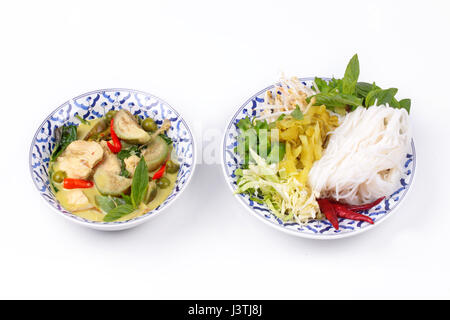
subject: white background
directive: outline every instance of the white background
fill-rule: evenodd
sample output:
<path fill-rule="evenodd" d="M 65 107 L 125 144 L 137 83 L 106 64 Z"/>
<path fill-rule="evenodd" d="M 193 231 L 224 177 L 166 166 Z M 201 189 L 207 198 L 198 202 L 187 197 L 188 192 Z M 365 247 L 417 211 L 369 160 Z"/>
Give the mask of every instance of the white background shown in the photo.
<path fill-rule="evenodd" d="M 450 109 L 449 64 L 450 5 L 447 1 L 334 1 L 200 1 L 77 1 L 13 1 L 0 4 L 0 102 L 2 112 L 0 130 L 1 143 L 0 298 L 205 298 L 306 299 L 322 298 L 450 298 L 449 136 Z M 234 198 L 224 181 L 220 165 L 199 165 L 188 189 L 167 211 L 144 225 L 124 232 L 108 233 L 90 230 L 71 223 L 50 209 L 36 191 L 31 181 L 28 166 L 28 150 L 34 132 L 49 113 L 68 99 L 91 90 L 112 87 L 132 88 L 150 92 L 166 100 L 177 109 L 193 127 L 202 124 L 204 129 L 221 131 L 232 114 L 249 96 L 277 80 L 281 72 L 299 76 L 342 76 L 347 62 L 354 53 L 358 53 L 361 67 L 360 80 L 375 81 L 383 87 L 397 86 L 401 98 L 409 97 L 413 100 L 411 116 L 418 157 L 418 167 L 415 184 L 401 209 L 379 227 L 355 237 L 330 241 L 318 241 L 296 238 L 271 229 L 250 215 Z"/>

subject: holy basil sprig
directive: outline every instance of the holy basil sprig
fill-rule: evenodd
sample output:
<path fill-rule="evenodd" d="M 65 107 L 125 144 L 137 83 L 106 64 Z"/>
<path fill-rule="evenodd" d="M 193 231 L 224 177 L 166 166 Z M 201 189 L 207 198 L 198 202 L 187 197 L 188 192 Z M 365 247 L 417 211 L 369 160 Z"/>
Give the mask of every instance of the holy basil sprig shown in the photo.
<path fill-rule="evenodd" d="M 120 160 L 121 166 L 121 170 L 119 175 L 129 178 L 131 175 L 126 168 L 126 166 L 124 160 L 132 156 L 133 155 L 140 157 L 141 153 L 141 151 L 137 145 L 134 145 L 127 149 L 122 149 L 117 155 L 118 159 Z"/>
<path fill-rule="evenodd" d="M 106 222 L 111 222 L 116 220 L 134 211 L 134 207 L 132 205 L 128 204 L 124 204 L 116 207 L 109 211 L 107 215 L 106 214 L 103 220 Z"/>
<path fill-rule="evenodd" d="M 394 108 L 403 108 L 410 112 L 411 99 L 405 99 L 398 101 L 395 97 L 399 89 L 395 88 L 382 89 L 374 83 L 358 82 L 360 71 L 358 57 L 356 53 L 351 59 L 348 64 L 345 71 L 344 77 L 341 79 L 332 78 L 329 82 L 319 78 L 315 78 L 314 82 L 316 87 L 320 92 L 313 96 L 308 98 L 308 103 L 315 96 L 315 105 L 324 105 L 330 110 L 338 112 L 342 110 L 347 111 L 353 110 L 359 106 L 369 107 L 375 105 L 387 104 Z"/>
<path fill-rule="evenodd" d="M 69 144 L 77 139 L 77 126 L 73 125 L 64 125 L 66 126 L 58 127 L 55 131 L 55 138 L 56 142 L 53 153 L 51 157 L 52 162 L 53 161 L 66 149 Z"/>
<path fill-rule="evenodd" d="M 130 196 L 122 194 L 122 197 L 102 196 L 97 196 L 96 201 L 100 208 L 107 213 L 103 220 L 106 222 L 114 221 L 136 210 L 142 202 L 148 189 L 149 181 L 148 168 L 143 157 L 141 158 L 134 173 L 131 188 L 131 192 Z"/>

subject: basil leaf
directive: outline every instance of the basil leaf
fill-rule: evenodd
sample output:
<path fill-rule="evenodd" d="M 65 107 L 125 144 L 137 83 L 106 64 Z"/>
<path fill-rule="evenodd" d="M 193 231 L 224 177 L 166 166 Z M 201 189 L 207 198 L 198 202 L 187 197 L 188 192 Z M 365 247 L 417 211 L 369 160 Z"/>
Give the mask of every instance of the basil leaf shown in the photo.
<path fill-rule="evenodd" d="M 126 168 L 126 166 L 124 160 L 132 156 L 133 155 L 139 156 L 142 154 L 141 153 L 138 146 L 134 145 L 127 149 L 122 149 L 117 155 L 117 156 L 121 163 L 121 170 L 119 174 L 121 176 L 128 178 L 132 175 L 130 173 Z"/>
<path fill-rule="evenodd" d="M 104 212 L 108 213 L 117 206 L 113 199 L 111 197 L 107 196 L 96 195 L 95 198 L 95 200 L 97 204 Z"/>
<path fill-rule="evenodd" d="M 128 195 L 126 195 L 122 193 L 121 195 L 123 200 L 125 201 L 125 203 L 133 205 L 132 204 L 131 197 Z"/>
<path fill-rule="evenodd" d="M 141 156 L 141 153 L 138 146 L 134 145 L 127 149 L 122 149 L 118 154 L 117 152 L 117 157 L 121 160 L 123 160 L 133 155 Z"/>
<path fill-rule="evenodd" d="M 119 174 L 121 176 L 126 177 L 124 178 L 129 178 L 131 176 L 130 172 L 126 169 L 124 161 L 121 161 L 121 170 Z"/>
<path fill-rule="evenodd" d="M 365 100 L 365 103 L 367 107 L 371 106 L 375 104 L 375 100 L 377 102 L 377 106 L 384 104 L 390 104 L 398 90 L 399 89 L 393 88 L 382 90 L 384 89 L 375 89 L 369 92 Z"/>
<path fill-rule="evenodd" d="M 375 83 L 375 82 L 371 84 L 370 83 L 362 82 L 357 82 L 355 90 L 356 95 L 360 98 L 366 98 L 368 93 L 373 90 L 377 89 L 381 89 Z"/>
<path fill-rule="evenodd" d="M 399 103 L 401 107 L 402 108 L 406 109 L 408 113 L 410 112 L 411 100 L 409 99 L 403 99 L 399 101 Z"/>
<path fill-rule="evenodd" d="M 360 70 L 359 66 L 359 62 L 357 54 L 355 54 L 351 59 L 348 64 L 343 78 L 343 84 L 342 93 L 347 94 L 353 94 L 355 91 L 356 84 L 359 77 Z"/>
<path fill-rule="evenodd" d="M 390 89 L 382 90 L 380 93 L 377 98 L 377 105 L 388 104 L 390 104 L 394 97 L 398 91 L 398 89 L 396 88 L 388 88 Z"/>
<path fill-rule="evenodd" d="M 330 89 L 330 88 L 327 82 L 324 80 L 320 78 L 316 77 L 314 80 L 315 83 L 320 92 L 325 93 L 327 93 Z"/>
<path fill-rule="evenodd" d="M 337 79 L 333 77 L 328 83 L 328 85 L 330 88 L 329 92 L 331 92 L 338 93 L 343 91 L 343 80 L 341 79 Z"/>
<path fill-rule="evenodd" d="M 111 222 L 116 220 L 134 211 L 134 207 L 132 205 L 128 204 L 123 204 L 116 207 L 111 210 L 104 216 L 103 221 L 107 222 Z"/>
<path fill-rule="evenodd" d="M 173 142 L 171 138 L 164 134 L 159 134 L 160 137 L 165 141 L 167 145 L 171 145 Z"/>
<path fill-rule="evenodd" d="M 297 104 L 295 109 L 291 114 L 292 117 L 298 120 L 302 120 L 304 117 L 302 112 L 299 107 L 299 104 L 298 106 Z"/>
<path fill-rule="evenodd" d="M 131 156 L 131 154 L 130 150 L 124 149 L 120 151 L 117 154 L 118 159 L 123 160 Z"/>
<path fill-rule="evenodd" d="M 322 94 L 320 93 L 315 96 L 316 97 L 316 101 L 315 105 L 326 105 L 327 108 L 341 107 L 345 107 L 348 105 L 357 107 L 358 106 L 362 105 L 362 99 L 352 95 L 340 94 L 328 95 L 330 94 Z"/>
<path fill-rule="evenodd" d="M 134 208 L 137 208 L 143 200 L 148 188 L 149 180 L 148 168 L 145 161 L 142 156 L 135 170 L 132 182 L 131 191 L 131 200 Z"/>
<path fill-rule="evenodd" d="M 66 149 L 69 144 L 77 139 L 77 126 L 73 125 L 67 125 L 69 126 L 64 126 L 60 127 L 55 130 L 55 137 L 57 141 L 56 142 L 54 150 L 51 159 L 53 161 Z"/>

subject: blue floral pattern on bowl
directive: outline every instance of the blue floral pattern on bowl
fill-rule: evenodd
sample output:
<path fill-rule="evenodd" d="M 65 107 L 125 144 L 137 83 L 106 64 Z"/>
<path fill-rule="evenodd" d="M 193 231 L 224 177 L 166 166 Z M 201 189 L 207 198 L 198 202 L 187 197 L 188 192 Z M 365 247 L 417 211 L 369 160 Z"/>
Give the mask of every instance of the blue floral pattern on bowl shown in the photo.
<path fill-rule="evenodd" d="M 195 166 L 195 153 L 194 138 L 187 124 L 179 114 L 168 103 L 157 97 L 144 92 L 126 89 L 105 89 L 91 92 L 81 95 L 64 103 L 49 115 L 38 129 L 32 141 L 29 156 L 29 162 L 32 179 L 40 194 L 49 205 L 67 217 L 92 227 L 101 229 L 105 226 L 118 226 L 110 229 L 123 229 L 125 224 L 138 224 L 143 220 L 158 213 L 170 204 L 186 187 L 193 173 Z M 173 191 L 163 203 L 153 210 L 141 216 L 126 221 L 106 222 L 97 222 L 88 220 L 71 213 L 63 208 L 56 199 L 50 188 L 48 169 L 51 154 L 55 145 L 54 130 L 65 124 L 80 124 L 80 120 L 76 116 L 89 120 L 104 116 L 109 110 L 125 109 L 142 118 L 152 117 L 158 125 L 161 125 L 164 119 L 170 119 L 172 124 L 167 134 L 173 141 L 174 149 L 180 163 L 180 169 L 178 173 L 176 184 Z"/>
<path fill-rule="evenodd" d="M 388 217 L 404 198 L 412 183 L 416 166 L 416 155 L 413 141 L 411 141 L 411 146 L 406 156 L 403 168 L 403 174 L 399 182 L 399 186 L 398 190 L 388 197 L 381 203 L 370 210 L 363 212 L 374 220 L 375 224 L 371 225 L 367 223 L 345 219 L 339 219 L 339 230 L 335 230 L 329 221 L 325 220 L 313 220 L 303 225 L 293 222 L 285 222 L 273 215 L 267 207 L 251 200 L 248 195 L 235 194 L 239 201 L 255 216 L 259 218 L 263 221 L 276 228 L 291 234 L 302 237 L 320 239 L 327 239 L 348 236 L 364 231 L 372 227 L 377 225 Z M 276 85 L 272 85 L 264 89 L 257 93 L 245 102 L 234 115 L 226 128 L 223 141 L 222 152 L 223 170 L 227 183 L 234 193 L 237 188 L 237 178 L 233 172 L 238 168 L 241 161 L 240 157 L 233 151 L 237 144 L 237 137 L 239 133 L 236 125 L 239 120 L 248 116 L 252 117 L 256 116 L 265 98 L 265 91 L 274 89 Z M 304 78 L 300 79 L 305 86 L 311 87 L 314 78 Z"/>

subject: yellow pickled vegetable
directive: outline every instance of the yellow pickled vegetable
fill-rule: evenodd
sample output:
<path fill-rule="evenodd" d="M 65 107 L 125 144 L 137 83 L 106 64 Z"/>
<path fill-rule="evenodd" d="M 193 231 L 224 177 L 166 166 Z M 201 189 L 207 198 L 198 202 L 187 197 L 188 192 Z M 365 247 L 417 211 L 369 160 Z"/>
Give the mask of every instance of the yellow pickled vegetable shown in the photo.
<path fill-rule="evenodd" d="M 325 106 L 311 106 L 303 116 L 303 119 L 299 120 L 287 115 L 284 119 L 276 121 L 276 127 L 279 131 L 278 135 L 279 141 L 286 143 L 286 152 L 284 158 L 279 164 L 279 169 L 289 176 L 294 177 L 306 188 L 308 174 L 314 162 L 321 158 L 327 134 L 338 126 L 338 118 L 332 115 L 327 111 Z"/>

